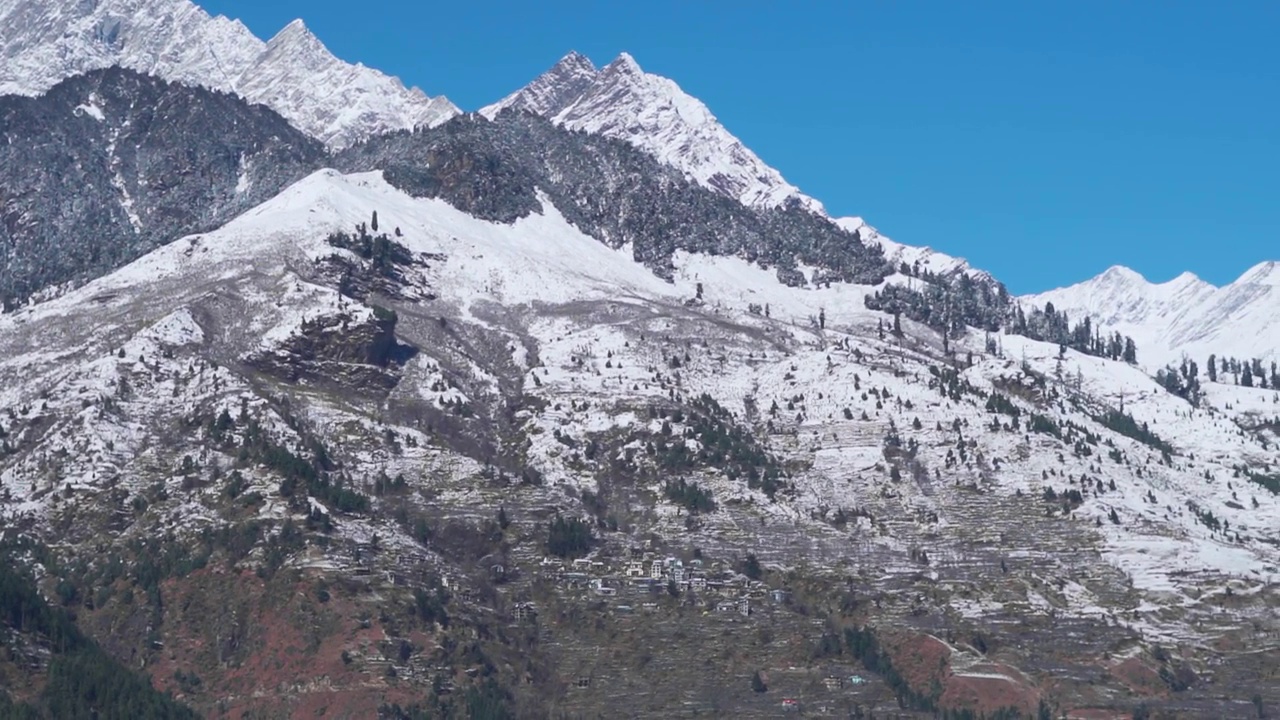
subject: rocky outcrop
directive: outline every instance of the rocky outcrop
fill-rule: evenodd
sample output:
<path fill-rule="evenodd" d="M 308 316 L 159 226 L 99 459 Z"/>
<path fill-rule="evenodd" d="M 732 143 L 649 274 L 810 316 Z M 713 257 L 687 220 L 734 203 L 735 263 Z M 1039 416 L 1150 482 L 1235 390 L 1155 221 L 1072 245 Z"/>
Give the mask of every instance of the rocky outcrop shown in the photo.
<path fill-rule="evenodd" d="M 397 316 L 393 311 L 375 306 L 373 313 L 366 317 L 337 314 L 303 320 L 297 329 L 282 340 L 245 358 L 245 363 L 254 369 L 289 383 L 321 385 L 364 392 L 387 393 L 400 381 L 399 368 L 416 354 L 416 349 L 398 341 L 395 335 Z"/>

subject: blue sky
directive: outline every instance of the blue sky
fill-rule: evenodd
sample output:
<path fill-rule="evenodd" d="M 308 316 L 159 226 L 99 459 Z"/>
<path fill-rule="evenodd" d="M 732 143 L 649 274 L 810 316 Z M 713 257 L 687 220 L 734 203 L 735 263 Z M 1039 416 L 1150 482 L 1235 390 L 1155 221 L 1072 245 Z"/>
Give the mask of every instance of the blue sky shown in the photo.
<path fill-rule="evenodd" d="M 959 255 L 992 272 L 1017 293 L 1034 292 L 1086 279 L 1114 264 L 1127 264 L 1157 282 L 1189 270 L 1216 284 L 1230 282 L 1253 264 L 1280 256 L 1280 3 L 1113 0 L 724 2 L 717 0 L 650 0 L 644 3 L 505 0 L 435 3 L 400 0 L 196 0 L 209 11 L 238 17 L 264 38 L 300 16 L 337 56 L 383 69 L 471 111 L 517 89 L 573 48 L 603 65 L 625 49 L 647 70 L 673 78 L 765 160 L 837 215 L 861 215 L 891 238 Z"/>

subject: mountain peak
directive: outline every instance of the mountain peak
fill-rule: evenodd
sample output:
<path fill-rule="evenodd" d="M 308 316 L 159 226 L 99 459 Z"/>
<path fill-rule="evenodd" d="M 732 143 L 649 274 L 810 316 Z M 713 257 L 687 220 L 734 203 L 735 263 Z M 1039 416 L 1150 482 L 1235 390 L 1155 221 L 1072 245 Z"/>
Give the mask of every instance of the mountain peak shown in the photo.
<path fill-rule="evenodd" d="M 299 18 L 290 22 L 275 35 L 268 43 L 268 45 L 278 42 L 293 41 L 304 38 L 308 38 L 319 42 L 315 36 L 306 25 L 303 19 Z"/>
<path fill-rule="evenodd" d="M 822 213 L 822 205 L 799 191 L 728 132 L 702 102 L 684 92 L 673 80 L 645 72 L 631 54 L 624 52 L 600 70 L 578 53 L 572 52 L 524 88 L 479 111 L 490 119 L 506 108 L 534 112 L 564 127 L 623 140 L 681 171 L 700 184 L 750 207 L 781 207 L 795 198 L 808 210 Z"/>
<path fill-rule="evenodd" d="M 1280 263 L 1272 261 L 1253 266 L 1232 284 L 1217 287 L 1186 271 L 1165 282 L 1153 283 L 1132 269 L 1115 265 L 1094 278 L 1070 286 L 1023 298 L 1038 307 L 1049 301 L 1072 318 L 1089 317 L 1106 332 L 1117 331 L 1136 339 L 1143 363 L 1155 369 L 1184 356 L 1204 357 L 1211 353 L 1241 357 L 1275 357 L 1274 339 L 1280 326 L 1280 293 L 1268 292 L 1270 287 L 1280 287 Z M 1237 330 L 1241 325 L 1251 328 L 1247 333 Z"/>
<path fill-rule="evenodd" d="M 93 70 L 118 65 L 171 80 L 226 91 L 233 91 L 235 78 L 263 51 L 263 43 L 240 24 L 221 16 L 213 17 L 187 0 L 102 0 L 95 2 L 48 2 L 44 0 L 9 0 L 0 6 L 0 94 L 39 95 L 66 78 Z"/>
<path fill-rule="evenodd" d="M 284 48 L 296 49 L 302 51 L 319 54 L 329 57 L 333 57 L 324 44 L 310 30 L 302 19 L 295 19 L 283 28 L 266 43 L 267 53 Z"/>
<path fill-rule="evenodd" d="M 571 50 L 554 65 L 551 72 L 563 72 L 568 71 L 578 73 L 596 74 L 597 70 L 592 62 L 589 58 L 575 50 Z"/>
<path fill-rule="evenodd" d="M 1121 282 L 1135 284 L 1149 284 L 1149 281 L 1140 273 L 1126 266 L 1118 265 L 1113 265 L 1101 274 L 1096 280 L 1103 280 L 1113 282 Z"/>
<path fill-rule="evenodd" d="M 643 75 L 645 74 L 638 63 L 633 56 L 624 51 L 613 61 L 605 68 L 606 72 L 610 70 L 631 75 Z"/>
<path fill-rule="evenodd" d="M 1209 286 L 1209 283 L 1207 283 L 1194 273 L 1189 271 L 1184 271 L 1176 277 L 1164 284 L 1165 285 L 1177 289 L 1192 287 Z"/>
<path fill-rule="evenodd" d="M 376 133 L 437 124 L 460 112 L 449 102 L 428 97 L 375 70 L 344 62 L 333 56 L 301 19 L 293 21 L 265 43 L 238 21 L 210 15 L 189 0 L 87 0 L 80 2 L 50 2 L 46 0 L 0 0 L 0 94 L 40 95 L 68 77 L 116 65 L 176 82 L 235 93 L 251 102 L 268 106 L 307 134 L 340 148 Z"/>
<path fill-rule="evenodd" d="M 596 67 L 587 57 L 575 51 L 571 51 L 529 85 L 494 104 L 481 109 L 480 114 L 491 119 L 504 109 L 511 108 L 551 118 L 560 110 L 570 105 L 590 87 L 598 74 Z"/>

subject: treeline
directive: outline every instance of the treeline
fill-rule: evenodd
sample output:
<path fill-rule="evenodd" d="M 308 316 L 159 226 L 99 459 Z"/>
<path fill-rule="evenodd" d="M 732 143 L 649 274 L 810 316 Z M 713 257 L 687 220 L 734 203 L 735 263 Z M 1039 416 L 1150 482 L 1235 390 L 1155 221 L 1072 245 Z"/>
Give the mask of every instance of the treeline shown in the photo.
<path fill-rule="evenodd" d="M 283 476 L 279 491 L 281 496 L 291 498 L 297 495 L 300 487 L 305 489 L 306 494 L 323 503 L 330 508 L 345 513 L 364 513 L 370 509 L 370 498 L 348 486 L 348 481 L 341 476 L 333 477 L 335 468 L 324 446 L 314 441 L 308 445 L 313 459 L 307 460 L 285 447 L 274 443 L 254 420 L 249 420 L 244 430 L 238 458 L 241 462 L 256 462 Z"/>
<path fill-rule="evenodd" d="M 1149 425 L 1145 421 L 1140 424 L 1130 415 L 1122 411 L 1111 409 L 1105 413 L 1094 417 L 1097 422 L 1113 431 L 1142 443 L 1157 450 L 1166 455 L 1172 454 L 1174 450 L 1172 446 L 1150 430 Z"/>
<path fill-rule="evenodd" d="M 1137 362 L 1136 345 L 1132 338 L 1116 332 L 1104 336 L 1088 317 L 1073 325 L 1064 311 L 1057 311 L 1051 302 L 1045 304 L 1043 309 L 1033 308 L 1030 313 L 1024 313 L 1021 308 L 1017 308 L 1009 331 L 1040 341 L 1052 342 L 1088 355 L 1126 362 L 1132 364 Z"/>
<path fill-rule="evenodd" d="M 624 141 L 593 134 L 569 132 L 536 115 L 511 109 L 490 121 L 478 116 L 460 116 L 441 126 L 378 136 L 342 152 L 334 164 L 344 171 L 382 170 L 388 183 L 416 197 L 440 198 L 476 218 L 507 224 L 541 211 L 544 197 L 577 229 L 617 249 L 628 245 L 633 258 L 664 278 L 673 277 L 677 252 L 739 257 L 774 271 L 781 282 L 798 285 L 807 280 L 799 265 L 813 267 L 812 283 L 851 282 L 876 285 L 892 270 L 880 247 L 793 202 L 779 208 L 753 209 L 699 184 Z"/>
<path fill-rule="evenodd" d="M 664 493 L 668 500 L 683 507 L 691 514 L 714 512 L 716 506 L 711 492 L 694 483 L 688 483 L 684 478 L 677 480 L 668 480 L 664 486 Z"/>
<path fill-rule="evenodd" d="M 1157 382 L 1169 392 L 1187 400 L 1194 406 L 1198 406 L 1203 395 L 1201 384 L 1199 378 L 1199 367 L 1195 361 L 1184 358 L 1178 366 L 1170 365 L 1157 371 L 1155 378 Z M 1210 372 L 1210 379 L 1214 380 L 1214 374 Z"/>
<path fill-rule="evenodd" d="M 588 553 L 595 543 L 595 539 L 590 526 L 578 518 L 568 518 L 558 515 L 549 523 L 548 530 L 547 550 L 550 555 L 565 558 L 579 557 Z"/>
<path fill-rule="evenodd" d="M 1265 365 L 1260 358 L 1244 359 L 1219 357 L 1215 354 L 1210 354 L 1206 364 L 1206 374 L 1210 382 L 1266 389 L 1280 389 L 1280 368 L 1275 360 Z M 1195 361 L 1184 357 L 1178 365 L 1172 364 L 1158 370 L 1155 378 L 1159 384 L 1172 394 L 1179 396 L 1198 406 L 1203 396 L 1199 366 Z"/>
<path fill-rule="evenodd" d="M 1001 330 L 1040 341 L 1053 343 L 1088 355 L 1137 363 L 1137 349 L 1133 338 L 1116 333 L 1105 335 L 1087 317 L 1073 325 L 1066 313 L 1055 308 L 1051 302 L 1026 312 L 1001 283 L 985 278 L 975 278 L 967 273 L 943 275 L 903 263 L 899 272 L 924 281 L 911 287 L 896 284 L 887 286 L 865 297 L 866 308 L 890 313 L 895 316 L 895 334 L 899 333 L 897 317 L 901 315 L 943 333 L 944 340 L 962 334 L 970 327 L 992 332 Z"/>
<path fill-rule="evenodd" d="M 336 254 L 330 258 L 339 270 L 338 285 L 339 292 L 346 296 L 365 300 L 375 287 L 370 281 L 384 280 L 403 284 L 405 280 L 402 269 L 415 264 L 415 257 L 406 247 L 384 232 L 377 235 L 379 227 L 376 210 L 372 215 L 371 227 L 374 234 L 370 234 L 370 225 L 363 223 L 356 225 L 354 235 L 343 232 L 332 233 L 326 239 L 327 245 L 349 251 L 368 263 L 363 267 L 353 264 Z M 401 236 L 400 229 L 395 228 L 396 238 Z"/>
<path fill-rule="evenodd" d="M 1245 387 L 1280 389 L 1280 370 L 1276 361 L 1272 361 L 1266 367 L 1261 359 L 1255 358 L 1246 360 L 1237 358 L 1220 358 L 1212 354 L 1208 357 L 1207 373 L 1211 382 L 1230 383 Z"/>

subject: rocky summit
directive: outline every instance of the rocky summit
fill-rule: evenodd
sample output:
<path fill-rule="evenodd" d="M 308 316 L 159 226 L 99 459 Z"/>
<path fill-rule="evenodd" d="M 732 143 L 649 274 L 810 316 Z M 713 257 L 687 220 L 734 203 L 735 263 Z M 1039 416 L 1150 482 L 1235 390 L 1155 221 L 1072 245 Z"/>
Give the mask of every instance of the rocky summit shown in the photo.
<path fill-rule="evenodd" d="M 178 0 L 59 3 L 0 0 L 4 95 L 0 104 L 0 456 L 0 718 L 160 717 L 495 718 L 557 717 L 1266 718 L 1280 709 L 1280 406 L 1270 264 L 1221 289 L 1187 278 L 1156 286 L 1119 267 L 1081 287 L 1017 298 L 998 279 L 940 251 L 890 241 L 858 218 L 832 218 L 742 146 L 700 103 L 624 56 L 601 69 L 574 53 L 532 84 L 478 113 L 423 120 L 417 93 L 386 94 L 388 120 L 333 126 L 291 70 L 294 52 L 332 57 L 298 24 L 235 63 L 209 64 L 244 27 Z M 1236 344 L 1197 330 L 1225 312 L 1254 324 L 1231 328 Z M 181 28 L 182 53 L 130 51 L 166 45 Z"/>

